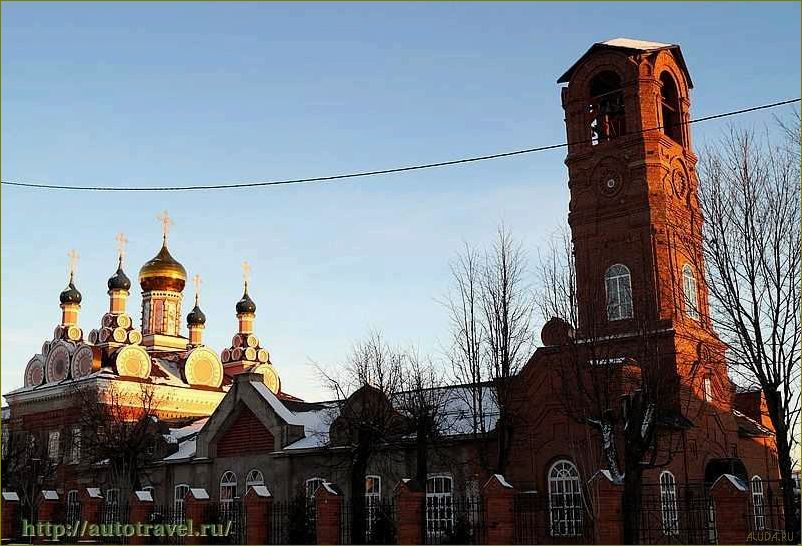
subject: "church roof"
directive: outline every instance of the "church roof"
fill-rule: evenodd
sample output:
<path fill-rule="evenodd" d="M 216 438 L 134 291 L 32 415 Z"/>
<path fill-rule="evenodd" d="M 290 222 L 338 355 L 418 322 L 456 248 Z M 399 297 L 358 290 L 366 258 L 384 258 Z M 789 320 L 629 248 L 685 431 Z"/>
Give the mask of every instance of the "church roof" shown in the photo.
<path fill-rule="evenodd" d="M 593 44 L 563 75 L 558 78 L 557 83 L 568 83 L 576 69 L 585 61 L 587 57 L 596 52 L 602 50 L 617 50 L 630 53 L 643 52 L 650 52 L 662 50 L 671 50 L 674 54 L 678 64 L 683 71 L 689 88 L 693 88 L 693 84 L 679 45 L 675 44 L 655 42 L 621 37 Z"/>

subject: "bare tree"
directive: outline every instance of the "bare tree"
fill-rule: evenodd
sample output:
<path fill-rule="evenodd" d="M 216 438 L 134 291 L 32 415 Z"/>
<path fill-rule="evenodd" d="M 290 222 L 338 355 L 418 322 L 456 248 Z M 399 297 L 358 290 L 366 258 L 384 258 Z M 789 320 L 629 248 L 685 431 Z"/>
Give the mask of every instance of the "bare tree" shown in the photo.
<path fill-rule="evenodd" d="M 80 401 L 79 419 L 80 433 L 79 441 L 81 458 L 85 464 L 99 468 L 104 471 L 109 485 L 119 490 L 120 499 L 125 499 L 134 491 L 141 489 L 149 466 L 158 459 L 158 441 L 159 437 L 157 411 L 157 403 L 152 386 L 143 383 L 132 398 L 111 382 L 90 387 L 77 385 L 74 390 L 76 399 Z"/>
<path fill-rule="evenodd" d="M 518 411 L 514 380 L 523 365 L 529 358 L 534 347 L 534 339 L 531 326 L 534 305 L 530 287 L 527 281 L 527 260 L 521 245 L 503 225 L 498 228 L 496 239 L 490 251 L 486 252 L 480 278 L 481 294 L 481 306 L 485 345 L 484 350 L 488 368 L 492 394 L 498 408 L 499 415 L 496 427 L 497 443 L 496 472 L 502 475 L 506 472 Z"/>
<path fill-rule="evenodd" d="M 15 491 L 20 497 L 24 517 L 31 519 L 41 492 L 54 481 L 63 462 L 59 443 L 57 452 L 52 452 L 49 445 L 47 433 L 16 429 L 3 435 L 2 458 L 2 482 L 4 490 Z"/>
<path fill-rule="evenodd" d="M 800 523 L 794 507 L 795 495 L 792 475 L 799 423 L 800 337 L 800 208 L 799 115 L 797 111 L 793 124 L 784 124 L 787 140 L 775 143 L 768 133 L 762 136 L 750 129 L 733 129 L 718 145 L 705 150 L 699 169 L 699 201 L 704 218 L 702 256 L 707 272 L 706 283 L 710 296 L 711 318 L 721 338 L 727 344 L 729 367 L 742 386 L 761 388 L 764 394 L 769 417 L 776 433 L 777 450 L 783 493 L 787 532 L 798 532 Z"/>
<path fill-rule="evenodd" d="M 575 327 L 579 326 L 579 316 L 577 304 L 577 284 L 572 241 L 570 231 L 566 228 L 562 228 L 550 238 L 548 248 L 545 254 L 539 254 L 539 259 L 536 269 L 537 282 L 536 301 L 538 311 L 544 323 L 554 317 L 560 318 Z"/>
<path fill-rule="evenodd" d="M 337 374 L 331 374 L 318 367 L 319 372 L 327 386 L 337 398 L 338 412 L 330 426 L 331 445 L 348 449 L 347 466 L 351 496 L 351 533 L 353 543 L 366 543 L 366 531 L 365 480 L 369 465 L 381 453 L 386 452 L 386 445 L 399 435 L 406 425 L 405 420 L 392 403 L 402 389 L 403 381 L 403 354 L 388 345 L 380 332 L 371 332 L 366 339 L 355 344 L 346 363 Z"/>
<path fill-rule="evenodd" d="M 454 286 L 444 303 L 449 315 L 451 342 L 447 355 L 450 364 L 451 376 L 457 384 L 462 384 L 466 387 L 459 391 L 469 409 L 473 436 L 485 434 L 485 392 L 484 383 L 488 376 L 483 347 L 485 342 L 482 318 L 482 287 L 480 283 L 482 268 L 481 255 L 473 248 L 465 242 L 462 254 L 450 263 L 451 276 Z"/>

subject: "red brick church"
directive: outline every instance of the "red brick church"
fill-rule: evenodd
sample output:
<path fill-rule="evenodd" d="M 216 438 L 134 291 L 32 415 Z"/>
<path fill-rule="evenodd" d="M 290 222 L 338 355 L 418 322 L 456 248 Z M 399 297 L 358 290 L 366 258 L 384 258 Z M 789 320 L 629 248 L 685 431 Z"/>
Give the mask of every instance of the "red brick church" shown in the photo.
<path fill-rule="evenodd" d="M 620 542 L 622 476 L 636 464 L 654 495 L 644 493 L 643 542 L 744 542 L 748 530 L 766 529 L 771 480 L 778 478 L 774 435 L 764 413 L 761 392 L 739 392 L 726 372 L 725 348 L 712 328 L 699 243 L 701 226 L 690 126 L 690 75 L 678 45 L 619 38 L 595 44 L 559 78 L 567 131 L 571 229 L 577 282 L 577 324 L 555 317 L 542 328 L 542 343 L 514 381 L 504 475 L 476 462 L 497 456 L 499 407 L 487 407 L 488 431 L 479 437 L 458 427 L 444 438 L 442 448 L 449 456 L 433 460 L 430 477 L 418 492 L 424 501 L 425 536 L 405 534 L 406 540 L 437 540 L 439 529 L 456 527 L 456 497 L 486 498 L 498 503 L 484 518 L 509 510 L 519 515 L 528 503 L 542 507 L 542 534 L 522 537 L 512 519 L 499 526 L 487 519 L 485 527 L 497 533 L 474 541 Z M 52 453 L 71 460 L 47 486 L 60 503 L 119 503 L 113 488 L 103 483 L 102 472 L 80 464 L 80 430 L 72 418 L 69 386 L 75 381 L 115 384 L 130 393 L 143 384 L 153 385 L 164 401 L 159 414 L 165 425 L 159 460 L 152 466 L 147 493 L 134 498 L 183 510 L 191 503 L 216 502 L 226 506 L 258 496 L 281 502 L 300 489 L 309 497 L 351 496 L 345 474 L 330 462 L 339 455 L 328 432 L 338 407 L 330 401 L 304 402 L 284 393 L 268 354 L 252 331 L 256 308 L 247 291 L 236 305 L 238 328 L 232 346 L 217 353 L 202 343 L 206 319 L 197 302 L 187 319 L 190 337 L 181 335 L 180 311 L 187 271 L 166 251 L 167 230 L 161 252 L 139 271 L 143 295 L 142 333 L 134 329 L 124 307 L 130 284 L 121 267 L 109 282 L 110 310 L 97 331 L 86 339 L 77 324 L 81 297 L 72 281 L 61 297 L 63 316 L 55 337 L 29 363 L 24 387 L 5 395 L 11 414 L 3 416 L 8 428 L 46 435 Z M 364 494 L 373 502 L 417 494 L 406 479 L 414 474 L 414 457 L 402 449 L 392 463 L 370 469 Z M 642 451 L 640 461 L 626 460 L 634 415 L 641 430 L 653 432 L 657 441 Z M 450 408 L 458 420 L 466 410 L 455 401 Z"/>

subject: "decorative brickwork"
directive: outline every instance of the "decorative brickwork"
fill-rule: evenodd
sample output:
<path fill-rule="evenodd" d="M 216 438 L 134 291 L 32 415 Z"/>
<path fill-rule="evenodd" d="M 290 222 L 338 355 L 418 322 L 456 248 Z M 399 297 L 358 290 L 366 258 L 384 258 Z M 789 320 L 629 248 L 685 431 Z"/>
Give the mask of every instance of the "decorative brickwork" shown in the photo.
<path fill-rule="evenodd" d="M 315 494 L 316 526 L 317 544 L 340 544 L 340 530 L 342 507 L 342 495 L 329 483 L 325 483 L 318 488 Z"/>
<path fill-rule="evenodd" d="M 247 406 L 243 406 L 232 424 L 223 434 L 217 444 L 217 457 L 224 457 L 233 456 L 245 453 L 264 452 L 272 451 L 274 444 L 274 437 L 264 426 Z"/>
<path fill-rule="evenodd" d="M 425 493 L 411 480 L 402 480 L 396 486 L 394 491 L 397 509 L 397 536 L 398 544 L 423 544 L 423 530 Z"/>

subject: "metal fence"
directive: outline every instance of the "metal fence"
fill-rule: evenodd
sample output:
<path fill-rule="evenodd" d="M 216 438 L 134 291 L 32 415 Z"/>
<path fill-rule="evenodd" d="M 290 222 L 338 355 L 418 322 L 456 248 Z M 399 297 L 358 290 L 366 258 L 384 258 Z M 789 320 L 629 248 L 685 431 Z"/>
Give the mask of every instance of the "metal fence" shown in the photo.
<path fill-rule="evenodd" d="M 677 484 L 662 487 L 658 484 L 643 484 L 639 525 L 639 543 L 648 544 L 716 544 L 718 540 L 716 507 L 707 487 L 701 484 Z M 746 516 L 731 514 L 728 518 Z"/>
<path fill-rule="evenodd" d="M 586 544 L 594 542 L 594 533 L 593 520 L 581 498 L 577 497 L 575 502 L 565 502 L 550 504 L 547 496 L 538 494 L 526 493 L 518 493 L 514 498 L 513 506 L 514 520 L 514 540 L 516 544 Z"/>
<path fill-rule="evenodd" d="M 366 499 L 361 516 L 364 535 L 364 539 L 355 537 L 353 526 L 354 508 L 352 501 L 344 501 L 341 508 L 340 521 L 340 544 L 394 544 L 396 540 L 396 528 L 397 514 L 394 502 L 388 500 Z"/>
<path fill-rule="evenodd" d="M 314 504 L 304 497 L 298 497 L 287 501 L 273 501 L 269 519 L 270 529 L 269 538 L 270 544 L 316 544 L 316 524 Z"/>

